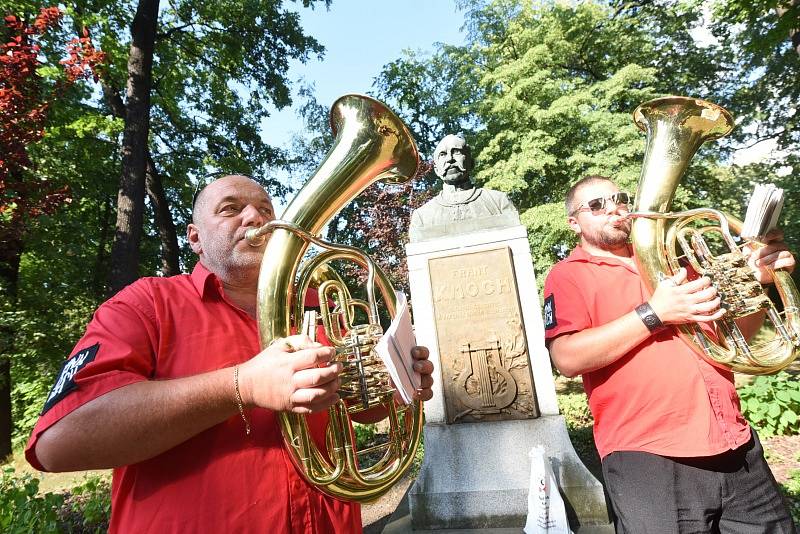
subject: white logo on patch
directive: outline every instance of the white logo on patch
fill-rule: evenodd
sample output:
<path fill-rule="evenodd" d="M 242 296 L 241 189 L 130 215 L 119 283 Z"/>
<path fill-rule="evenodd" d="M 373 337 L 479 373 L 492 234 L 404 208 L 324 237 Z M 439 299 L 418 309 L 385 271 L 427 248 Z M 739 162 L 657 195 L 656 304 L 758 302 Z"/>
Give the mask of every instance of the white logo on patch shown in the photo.
<path fill-rule="evenodd" d="M 71 381 L 75 374 L 81 369 L 85 362 L 91 351 L 91 347 L 80 352 L 67 362 L 62 371 L 47 400 L 49 402 L 62 392 L 65 385 L 68 381 Z"/>
<path fill-rule="evenodd" d="M 554 323 L 553 305 L 553 301 L 549 298 L 544 305 L 544 318 L 545 326 L 550 326 Z"/>

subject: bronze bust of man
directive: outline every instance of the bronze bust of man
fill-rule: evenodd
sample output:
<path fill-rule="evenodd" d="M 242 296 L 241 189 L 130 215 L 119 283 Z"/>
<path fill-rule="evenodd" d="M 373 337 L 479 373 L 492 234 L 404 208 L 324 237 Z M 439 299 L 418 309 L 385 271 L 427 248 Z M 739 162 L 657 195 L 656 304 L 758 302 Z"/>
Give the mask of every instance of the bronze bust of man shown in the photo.
<path fill-rule="evenodd" d="M 445 236 L 519 225 L 519 216 L 515 208 L 504 192 L 477 187 L 471 181 L 469 175 L 474 165 L 469 147 L 462 137 L 450 134 L 444 137 L 437 146 L 433 156 L 435 173 L 443 182 L 443 189 L 439 194 L 412 213 L 409 231 L 409 238 L 411 242 L 423 241 Z"/>

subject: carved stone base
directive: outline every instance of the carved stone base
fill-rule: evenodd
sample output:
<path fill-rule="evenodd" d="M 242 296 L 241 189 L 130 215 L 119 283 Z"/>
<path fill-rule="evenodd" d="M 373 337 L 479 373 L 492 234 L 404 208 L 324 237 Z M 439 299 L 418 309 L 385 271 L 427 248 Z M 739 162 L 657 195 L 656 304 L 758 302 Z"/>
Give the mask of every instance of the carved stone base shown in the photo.
<path fill-rule="evenodd" d="M 413 530 L 509 528 L 521 528 L 527 519 L 531 464 L 528 452 L 536 445 L 543 446 L 549 458 L 566 506 L 571 528 L 610 526 L 603 487 L 580 461 L 569 440 L 563 416 L 545 416 L 538 419 L 473 423 L 457 425 L 426 425 L 425 430 L 425 459 L 420 473 L 408 494 Z"/>

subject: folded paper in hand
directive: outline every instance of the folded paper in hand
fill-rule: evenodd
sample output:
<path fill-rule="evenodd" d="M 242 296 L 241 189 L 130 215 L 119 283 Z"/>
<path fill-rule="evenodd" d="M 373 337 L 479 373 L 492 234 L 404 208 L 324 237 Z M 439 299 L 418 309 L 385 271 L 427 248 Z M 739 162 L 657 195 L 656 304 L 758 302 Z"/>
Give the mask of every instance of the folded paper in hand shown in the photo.
<path fill-rule="evenodd" d="M 421 386 L 421 375 L 413 369 L 413 359 L 411 355 L 411 350 L 416 344 L 410 314 L 405 295 L 401 292 L 396 292 L 397 302 L 396 314 L 390 326 L 375 346 L 375 350 L 387 368 L 394 384 L 406 404 L 410 404 L 413 399 L 413 392 Z"/>
<path fill-rule="evenodd" d="M 741 233 L 742 238 L 760 240 L 771 230 L 776 227 L 784 202 L 783 189 L 777 187 L 772 184 L 757 184 L 750 201 L 747 210 Z"/>

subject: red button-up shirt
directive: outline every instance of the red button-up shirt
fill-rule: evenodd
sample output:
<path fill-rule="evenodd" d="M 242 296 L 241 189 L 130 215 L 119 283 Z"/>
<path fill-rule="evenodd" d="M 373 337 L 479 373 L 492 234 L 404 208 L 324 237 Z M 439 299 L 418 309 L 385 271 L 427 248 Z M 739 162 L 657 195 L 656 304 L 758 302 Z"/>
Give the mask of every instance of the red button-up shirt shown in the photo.
<path fill-rule="evenodd" d="M 603 457 L 614 451 L 643 451 L 665 456 L 690 457 L 715 455 L 747 443 L 750 438 L 750 428 L 741 413 L 732 373 L 710 365 L 678 338 L 674 329 L 665 329 L 649 338 L 614 363 L 583 375 L 583 383 L 594 419 L 594 435 L 599 454 Z M 632 311 L 636 307 L 650 298 L 636 270 L 616 258 L 592 256 L 578 246 L 567 259 L 554 266 L 545 281 L 546 337 L 548 343 L 557 336 L 604 325 Z"/>
<path fill-rule="evenodd" d="M 113 470 L 111 532 L 140 533 L 231 532 L 332 533 L 361 532 L 360 507 L 325 496 L 299 476 L 286 453 L 275 412 L 258 408 L 248 412 L 253 433 L 246 437 L 242 420 L 238 414 L 152 459 Z M 242 363 L 260 351 L 256 321 L 226 300 L 220 281 L 199 262 L 191 275 L 140 279 L 99 307 L 73 354 L 88 361 L 71 365 L 78 370 L 71 388 L 70 373 L 63 373 L 51 395 L 56 401 L 47 403 L 26 448 L 26 458 L 35 468 L 42 469 L 33 449 L 42 432 L 76 408 L 112 390 L 139 381 L 185 377 Z M 318 442 L 325 418 L 323 413 L 311 418 Z"/>

